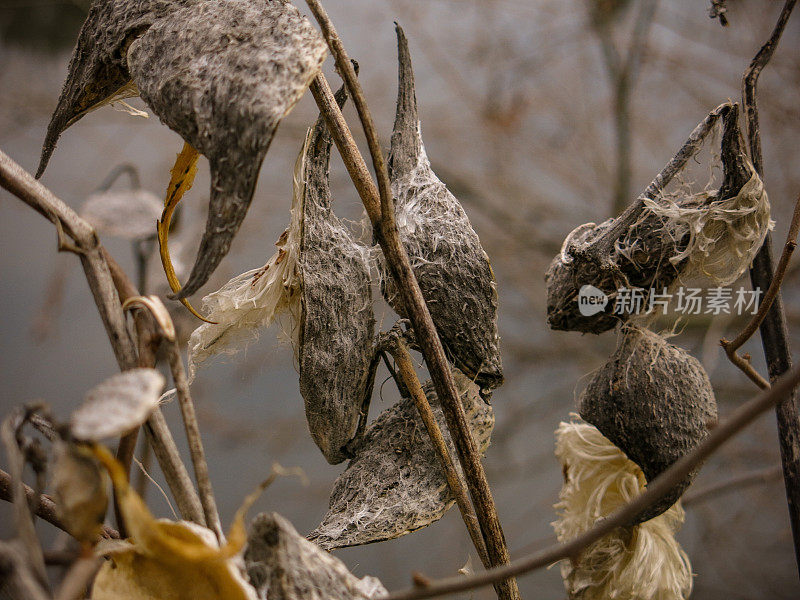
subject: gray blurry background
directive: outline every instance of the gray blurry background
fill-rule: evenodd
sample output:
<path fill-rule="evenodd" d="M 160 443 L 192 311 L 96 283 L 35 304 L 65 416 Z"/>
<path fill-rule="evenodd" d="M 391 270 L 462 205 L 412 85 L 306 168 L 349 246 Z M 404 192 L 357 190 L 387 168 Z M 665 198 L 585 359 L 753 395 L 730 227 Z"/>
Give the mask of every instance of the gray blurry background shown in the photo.
<path fill-rule="evenodd" d="M 394 111 L 396 56 L 393 20 L 403 24 L 411 45 L 423 134 L 434 169 L 462 202 L 492 261 L 499 286 L 500 326 L 507 384 L 493 395 L 497 425 L 485 463 L 513 557 L 552 544 L 553 507 L 560 487 L 560 468 L 552 452 L 554 428 L 574 410 L 576 393 L 614 347 L 614 332 L 599 337 L 551 331 L 546 327 L 543 273 L 567 232 L 583 222 L 604 220 L 635 197 L 669 159 L 703 115 L 726 99 L 739 99 L 741 73 L 770 32 L 783 2 L 731 0 L 727 29 L 708 18 L 706 0 L 659 1 L 652 18 L 642 18 L 642 2 L 558 0 L 330 0 L 327 7 L 351 56 L 360 61 L 362 84 L 387 147 Z M 9 194 L 0 191 L 0 308 L 0 414 L 21 403 L 42 399 L 64 418 L 89 388 L 118 370 L 75 256 L 57 256 L 53 226 Z M 284 479 L 268 490 L 254 510 L 275 510 L 289 518 L 302 533 L 313 528 L 325 511 L 331 483 L 344 466 L 329 467 L 307 434 L 290 345 L 278 340 L 273 327 L 244 353 L 201 370 L 193 387 L 223 522 L 228 524 L 244 495 L 267 474 L 273 462 L 305 469 L 310 486 Z M 696 598 L 798 598 L 800 592 L 781 480 L 777 478 L 690 506 L 679 538 L 693 561 Z M 1 0 L 0 5 L 0 147 L 26 169 L 35 170 L 46 126 L 66 73 L 69 54 L 86 10 L 86 0 Z M 134 163 L 145 188 L 161 196 L 182 140 L 153 117 L 143 119 L 106 107 L 83 118 L 63 135 L 42 182 L 76 209 L 117 164 Z M 775 58 L 760 79 L 760 102 L 767 189 L 774 209 L 776 246 L 781 244 L 800 184 L 798 141 L 800 132 L 800 15 L 793 15 Z M 288 221 L 292 164 L 317 110 L 308 94 L 281 126 L 268 154 L 247 220 L 206 294 L 235 274 L 263 265 Z M 414 569 L 433 577 L 451 576 L 469 559 L 471 546 L 455 509 L 436 525 L 397 540 L 337 553 L 357 575 L 377 575 L 390 590 L 407 586 Z M 684 321 L 672 341 L 694 352 L 710 373 L 723 417 L 755 392 L 753 385 L 725 361 L 717 340 L 734 335 L 744 320 L 727 317 Z M 710 460 L 696 481 L 695 489 L 779 462 L 774 414 L 768 414 Z M 208 165 L 201 160 L 200 175 L 186 199 L 182 225 L 175 238 L 192 261 L 206 214 Z M 565 597 L 557 567 L 525 576 L 519 581 L 526 598 L 557 599 Z M 331 162 L 336 212 L 357 221 L 361 208 L 337 155 Z M 618 48 L 623 60 L 630 47 L 641 50 L 641 64 L 627 92 L 614 78 L 603 46 Z M 783 292 L 795 348 L 800 316 L 797 269 L 792 267 Z M 102 240 L 130 275 L 136 272 L 129 243 L 112 237 Z M 381 370 L 371 415 L 392 404 L 397 396 Z M 618 175 L 617 135 L 631 136 L 620 159 L 630 167 L 630 182 Z M 165 283 L 156 258 L 147 279 L 150 291 L 163 291 Z M 152 487 L 147 494 L 154 513 L 169 517 L 167 503 Z M 176 406 L 165 407 L 177 439 L 183 440 Z M 0 535 L 9 536 L 9 507 L 0 505 Z M 702 188 L 709 176 L 706 162 L 689 175 Z M 746 344 L 763 373 L 759 340 Z M 632 42 L 637 22 L 644 34 L 641 47 Z M 325 67 L 333 86 L 338 84 L 329 59 Z M 393 314 L 378 305 L 387 328 Z M 358 132 L 351 108 L 345 114 Z"/>

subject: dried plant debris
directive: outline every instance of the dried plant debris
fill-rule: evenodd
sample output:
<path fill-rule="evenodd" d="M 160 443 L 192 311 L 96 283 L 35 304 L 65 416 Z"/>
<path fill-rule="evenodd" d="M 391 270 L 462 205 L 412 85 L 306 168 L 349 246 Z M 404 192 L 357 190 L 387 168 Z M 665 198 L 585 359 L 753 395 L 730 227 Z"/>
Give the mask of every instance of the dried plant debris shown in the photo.
<path fill-rule="evenodd" d="M 409 533 L 437 521 L 453 505 L 454 501 L 438 458 L 413 401 L 406 398 L 383 413 L 370 425 L 347 468 L 337 479 L 331 494 L 328 512 L 320 525 L 307 537 L 326 550 L 392 539 Z M 482 454 L 488 448 L 494 423 L 493 409 L 481 399 L 479 387 L 455 368 L 453 374 L 475 443 Z M 438 422 L 444 422 L 440 404 L 431 383 L 426 383 L 424 390 Z M 442 430 L 451 455 L 455 455 L 455 448 L 448 433 Z"/>
<path fill-rule="evenodd" d="M 598 540 L 583 550 L 578 561 L 561 561 L 561 572 L 570 600 L 605 600 L 609 598 L 628 598 L 640 600 L 684 600 L 689 597 L 692 587 L 692 573 L 689 559 L 674 537 L 684 521 L 684 511 L 677 502 L 660 515 L 636 526 L 620 528 Z M 574 414 L 570 422 L 562 422 L 556 432 L 556 454 L 562 466 L 564 482 L 556 507 L 558 519 L 553 525 L 559 541 L 565 543 L 590 529 L 599 521 L 621 508 L 642 493 L 646 480 L 643 471 L 593 426 L 583 422 Z"/>
<path fill-rule="evenodd" d="M 321 36 L 291 3 L 281 0 L 228 0 L 222 4 L 191 0 L 155 1 L 112 0 L 95 3 L 83 28 L 62 96 L 51 123 L 38 173 L 42 173 L 59 133 L 88 110 L 116 97 L 138 94 L 160 119 L 210 160 L 211 176 L 211 197 L 207 224 L 195 265 L 179 297 L 189 296 L 203 285 L 227 252 L 252 199 L 260 167 L 280 120 L 290 111 L 319 72 L 328 49 Z"/>
<path fill-rule="evenodd" d="M 407 42 L 402 30 L 398 25 L 399 83 L 396 117 L 391 140 L 389 167 L 399 233 L 442 342 L 452 362 L 487 391 L 502 385 L 503 378 L 497 329 L 497 297 L 496 284 L 489 260 L 461 205 L 432 171 L 421 137 L 411 61 Z M 407 316 L 387 266 L 380 262 L 384 296 L 395 311 L 403 317 Z"/>
<path fill-rule="evenodd" d="M 79 214 L 92 225 L 99 233 L 131 240 L 145 239 L 154 235 L 154 222 L 158 220 L 162 211 L 161 200 L 153 194 L 143 189 L 134 190 L 114 190 L 99 192 L 90 195 L 82 205 Z"/>
<path fill-rule="evenodd" d="M 126 371 L 109 378 L 89 391 L 80 407 L 73 412 L 70 421 L 70 432 L 77 439 L 85 441 L 96 441 L 125 434 L 143 423 L 158 404 L 165 381 L 164 377 L 156 369 L 140 368 Z"/>
<path fill-rule="evenodd" d="M 724 111 L 721 156 L 724 177 L 720 188 L 715 192 L 661 194 L 651 198 L 643 196 L 620 216 L 597 225 L 590 223 L 578 227 L 568 235 L 546 273 L 548 322 L 552 329 L 599 334 L 630 318 L 631 312 L 614 313 L 617 292 L 620 288 L 650 290 L 661 293 L 680 278 L 703 277 L 720 286 L 729 285 L 741 276 L 751 263 L 772 226 L 769 201 L 762 183 L 742 149 L 737 106 L 732 104 Z M 586 304 L 592 296 L 602 301 L 593 305 Z"/>
<path fill-rule="evenodd" d="M 281 315 L 289 314 L 288 335 L 294 340 L 298 335 L 295 324 L 300 314 L 300 297 L 298 263 L 301 233 L 302 211 L 302 199 L 305 192 L 305 182 L 303 178 L 306 157 L 305 150 L 299 155 L 294 167 L 293 188 L 289 225 L 276 242 L 277 250 L 264 266 L 244 272 L 230 280 L 218 290 L 204 297 L 202 301 L 203 312 L 212 323 L 203 324 L 191 334 L 188 353 L 189 379 L 193 379 L 197 367 L 213 356 L 220 354 L 234 354 L 246 348 L 248 344 L 258 338 L 259 330 L 269 326 Z"/>
<path fill-rule="evenodd" d="M 98 548 L 107 558 L 94 580 L 91 600 L 151 600 L 182 599 L 215 600 L 221 598 L 228 600 L 257 600 L 257 595 L 240 570 L 238 556 L 246 541 L 244 515 L 266 485 L 261 485 L 257 491 L 247 497 L 237 512 L 228 534 L 228 542 L 220 548 L 211 530 L 189 522 L 173 522 L 154 518 L 144 502 L 129 485 L 123 468 L 104 447 L 94 446 L 93 453 L 109 472 L 124 521 L 131 538 L 126 542 Z"/>
<path fill-rule="evenodd" d="M 627 325 L 623 328 L 617 349 L 607 363 L 598 370 L 580 397 L 580 413 L 582 418 L 594 426 L 629 458 L 641 468 L 648 482 L 656 477 L 679 459 L 694 449 L 706 436 L 717 420 L 717 409 L 714 394 L 707 375 L 700 362 L 684 350 L 665 341 L 663 337 L 648 330 Z M 679 498 L 694 479 L 696 469 L 660 501 L 637 518 L 637 522 L 643 522 L 666 511 Z"/>
<path fill-rule="evenodd" d="M 350 457 L 346 447 L 353 439 L 363 411 L 371 396 L 376 365 L 374 337 L 375 321 L 372 304 L 369 249 L 355 241 L 347 228 L 331 210 L 331 195 L 329 185 L 329 162 L 332 139 L 321 115 L 308 135 L 304 165 L 305 192 L 302 196 L 302 232 L 298 265 L 301 296 L 301 309 L 298 351 L 300 391 L 304 399 L 307 421 L 313 439 L 331 464 L 336 464 Z M 337 99 L 342 106 L 346 97 L 342 88 L 337 94 Z"/>
<path fill-rule="evenodd" d="M 60 441 L 54 442 L 54 462 L 52 468 L 52 482 L 59 518 L 73 537 L 84 543 L 94 543 L 101 532 L 108 504 L 108 476 L 90 450 L 86 446 Z"/>
<path fill-rule="evenodd" d="M 250 528 L 245 556 L 250 581 L 258 591 L 260 598 L 272 600 L 373 600 L 388 593 L 379 580 L 369 576 L 359 579 L 352 574 L 341 561 L 299 535 L 289 521 L 275 513 L 262 513 L 255 518 Z"/>

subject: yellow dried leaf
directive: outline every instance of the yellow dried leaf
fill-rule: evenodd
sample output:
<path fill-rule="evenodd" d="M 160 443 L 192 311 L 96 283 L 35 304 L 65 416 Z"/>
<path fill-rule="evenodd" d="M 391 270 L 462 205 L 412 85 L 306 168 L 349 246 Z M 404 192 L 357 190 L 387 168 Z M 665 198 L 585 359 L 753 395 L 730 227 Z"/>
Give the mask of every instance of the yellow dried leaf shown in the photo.
<path fill-rule="evenodd" d="M 274 479 L 274 475 L 248 496 L 236 514 L 225 545 L 220 548 L 210 530 L 191 523 L 155 519 L 144 502 L 129 485 L 124 469 L 103 446 L 94 446 L 93 453 L 109 472 L 131 543 L 109 552 L 109 560 L 103 565 L 94 583 L 92 600 L 190 600 L 216 599 L 235 600 L 255 600 L 255 591 L 244 579 L 236 566 L 234 557 L 241 552 L 246 541 L 244 520 L 246 512 L 263 490 Z"/>
<path fill-rule="evenodd" d="M 170 286 L 173 292 L 177 292 L 182 288 L 169 255 L 168 238 L 171 219 L 175 209 L 185 193 L 192 187 L 197 170 L 198 151 L 188 143 L 184 143 L 183 149 L 178 155 L 175 163 L 170 172 L 171 177 L 166 194 L 164 208 L 160 219 L 157 224 L 157 232 L 161 261 Z M 199 314 L 186 299 L 182 297 L 181 302 L 193 315 L 206 322 L 213 323 Z"/>

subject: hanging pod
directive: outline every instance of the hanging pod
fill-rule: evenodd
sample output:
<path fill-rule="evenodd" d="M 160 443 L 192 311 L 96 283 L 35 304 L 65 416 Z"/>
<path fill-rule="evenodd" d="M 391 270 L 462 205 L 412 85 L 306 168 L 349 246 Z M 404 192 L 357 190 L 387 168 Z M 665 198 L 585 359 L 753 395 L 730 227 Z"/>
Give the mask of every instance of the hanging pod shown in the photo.
<path fill-rule="evenodd" d="M 290 522 L 276 513 L 261 513 L 252 522 L 249 530 L 247 548 L 244 555 L 250 581 L 259 593 L 259 597 L 274 600 L 370 600 L 378 598 L 388 593 L 377 577 L 366 576 L 360 579 L 353 575 L 341 561 L 299 535 Z"/>
<path fill-rule="evenodd" d="M 396 115 L 388 164 L 400 238 L 405 248 L 445 350 L 453 364 L 478 383 L 483 390 L 490 391 L 503 383 L 503 377 L 497 329 L 497 297 L 496 284 L 489 260 L 461 205 L 432 171 L 421 137 L 410 54 L 403 30 L 397 25 L 399 65 L 399 84 Z M 400 316 L 407 316 L 386 263 L 380 261 L 383 293 L 390 305 Z"/>
<path fill-rule="evenodd" d="M 321 523 L 308 537 L 325 550 L 394 539 L 436 522 L 454 503 L 443 469 L 414 402 L 407 397 L 384 412 L 368 427 L 347 468 L 336 480 L 330 497 L 329 508 Z M 488 447 L 494 423 L 492 407 L 482 400 L 479 387 L 458 370 L 453 369 L 453 376 L 476 447 L 483 454 Z M 423 388 L 437 421 L 442 424 L 444 418 L 440 404 L 432 385 L 429 381 Z M 449 432 L 442 429 L 451 457 L 456 452 Z M 460 473 L 460 464 L 455 467 Z"/>
<path fill-rule="evenodd" d="M 337 464 L 349 457 L 348 444 L 357 443 L 354 439 L 359 422 L 364 420 L 372 391 L 377 362 L 374 341 L 375 322 L 371 291 L 369 249 L 354 240 L 347 228 L 332 211 L 329 183 L 329 163 L 332 138 L 321 114 L 309 135 L 304 163 L 305 192 L 302 196 L 302 220 L 298 266 L 301 307 L 299 322 L 298 356 L 301 393 L 304 399 L 307 421 L 313 439 L 331 464 Z M 340 106 L 344 104 L 346 95 L 343 87 L 336 95 Z"/>
<path fill-rule="evenodd" d="M 710 280 L 716 286 L 727 286 L 737 280 L 750 265 L 772 226 L 769 201 L 761 181 L 744 153 L 738 123 L 738 106 L 727 104 L 718 109 L 722 119 L 721 161 L 723 168 L 723 180 L 719 189 L 713 192 L 662 194 L 649 197 L 644 195 L 620 216 L 597 225 L 590 223 L 579 226 L 567 236 L 559 253 L 550 264 L 546 274 L 548 323 L 552 329 L 600 334 L 637 315 L 629 311 L 614 312 L 618 291 L 622 288 L 642 290 L 641 313 L 646 312 L 649 292 L 662 293 L 677 280 L 698 277 Z"/>
<path fill-rule="evenodd" d="M 185 286 L 176 294 L 180 299 L 190 295 L 203 285 L 227 252 L 252 199 L 260 167 L 280 120 L 290 111 L 319 72 L 327 51 L 323 38 L 292 4 L 282 0 L 206 2 L 187 0 L 99 0 L 94 3 L 80 34 L 62 94 L 48 129 L 38 173 L 43 173 L 61 132 L 91 110 L 119 98 L 139 95 L 161 120 L 210 161 L 211 195 L 207 224 L 194 267 Z"/>
<path fill-rule="evenodd" d="M 689 453 L 707 436 L 708 430 L 717 423 L 717 409 L 714 394 L 707 375 L 700 362 L 684 350 L 665 341 L 663 337 L 648 330 L 628 325 L 623 328 L 617 349 L 607 363 L 598 370 L 580 397 L 580 416 L 595 427 L 641 469 L 647 481 L 651 481 L 679 459 Z M 637 517 L 636 522 L 641 523 L 662 513 L 675 503 L 695 477 L 695 470 L 657 503 Z"/>

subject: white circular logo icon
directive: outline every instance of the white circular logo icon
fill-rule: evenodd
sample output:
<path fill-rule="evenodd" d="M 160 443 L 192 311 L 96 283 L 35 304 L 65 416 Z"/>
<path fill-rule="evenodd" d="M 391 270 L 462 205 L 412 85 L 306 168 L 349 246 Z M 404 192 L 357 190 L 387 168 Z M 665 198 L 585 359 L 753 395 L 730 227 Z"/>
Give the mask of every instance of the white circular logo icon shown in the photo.
<path fill-rule="evenodd" d="M 608 302 L 609 298 L 604 292 L 593 286 L 588 284 L 582 286 L 579 291 L 578 297 L 579 311 L 583 316 L 592 316 L 604 310 Z"/>

